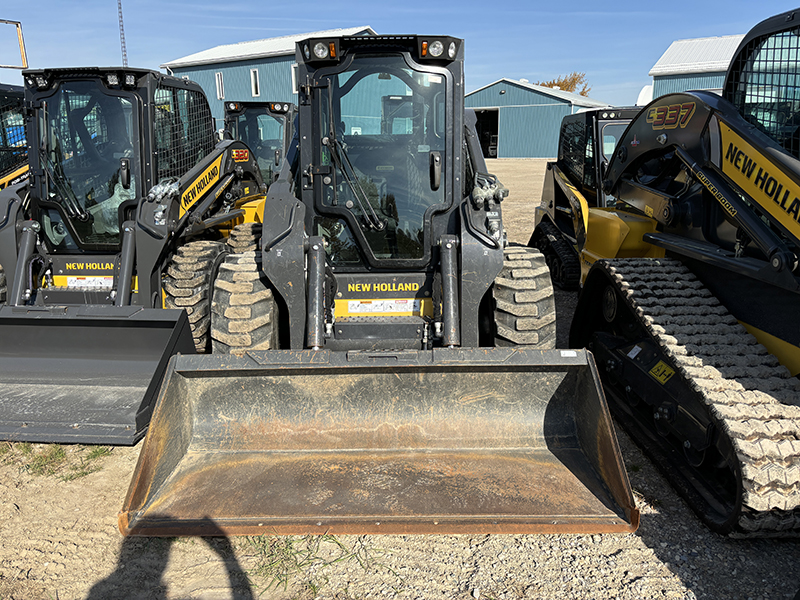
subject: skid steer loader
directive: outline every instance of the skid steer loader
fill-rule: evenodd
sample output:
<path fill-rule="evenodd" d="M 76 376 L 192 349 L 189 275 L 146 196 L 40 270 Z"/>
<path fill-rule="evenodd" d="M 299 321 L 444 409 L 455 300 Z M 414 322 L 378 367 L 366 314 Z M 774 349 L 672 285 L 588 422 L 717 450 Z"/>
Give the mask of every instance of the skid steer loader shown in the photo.
<path fill-rule="evenodd" d="M 146 70 L 79 68 L 24 71 L 31 181 L 9 186 L 0 192 L 0 264 L 4 268 L 9 290 L 0 312 L 0 439 L 45 442 L 133 444 L 144 435 L 167 360 L 177 352 L 204 352 L 209 345 L 209 284 L 227 251 L 222 235 L 244 212 L 239 205 L 265 192 L 255 159 L 242 142 L 227 140 L 215 146 L 211 114 L 205 97 L 197 84 Z"/>
<path fill-rule="evenodd" d="M 602 190 L 652 224 L 641 240 L 667 255 L 663 258 L 629 258 L 597 261 L 587 275 L 572 324 L 570 345 L 590 348 L 596 356 L 614 414 L 649 454 L 704 522 L 719 533 L 735 536 L 800 536 L 800 192 L 800 61 L 800 11 L 791 11 L 763 21 L 745 36 L 728 69 L 722 97 L 705 91 L 670 94 L 652 101 L 628 126 L 602 176 Z"/>
<path fill-rule="evenodd" d="M 21 183 L 27 179 L 29 174 L 27 162 L 27 147 L 25 135 L 23 112 L 24 96 L 24 88 L 19 86 L 0 83 L 0 190 L 10 185 Z M 16 30 L 20 56 L 19 64 L 0 65 L 0 68 L 26 69 L 28 65 L 21 23 L 16 21 L 0 20 L 0 25 L 12 25 Z M 0 304 L 5 299 L 4 277 L 0 268 Z"/>
<path fill-rule="evenodd" d="M 268 191 L 262 228 L 240 227 L 231 236 L 239 248 L 221 264 L 212 300 L 212 344 L 218 354 L 173 358 L 118 522 L 124 535 L 289 533 L 606 532 L 635 530 L 638 517 L 591 356 L 584 351 L 553 351 L 555 330 L 552 286 L 541 253 L 525 247 L 506 247 L 500 202 L 508 192 L 486 171 L 475 132 L 475 115 L 463 108 L 463 42 L 459 38 L 410 36 L 312 38 L 297 45 L 300 80 L 297 159 L 289 158 Z"/>
<path fill-rule="evenodd" d="M 19 86 L 0 84 L 0 191 L 9 185 L 21 183 L 28 178 L 27 149 L 24 126 L 23 107 L 24 89 Z"/>

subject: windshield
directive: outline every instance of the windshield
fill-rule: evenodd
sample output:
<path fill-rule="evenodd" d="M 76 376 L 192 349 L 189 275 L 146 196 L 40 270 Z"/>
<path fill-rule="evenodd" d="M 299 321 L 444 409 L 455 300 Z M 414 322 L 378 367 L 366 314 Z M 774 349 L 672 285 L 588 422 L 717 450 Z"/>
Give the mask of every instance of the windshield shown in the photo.
<path fill-rule="evenodd" d="M 623 122 L 615 122 L 603 124 L 601 129 L 602 149 L 604 160 L 604 164 L 608 164 L 611 160 L 618 143 L 628 126 L 630 121 Z M 617 203 L 617 199 L 612 195 L 602 192 L 603 206 L 608 207 L 615 207 Z"/>
<path fill-rule="evenodd" d="M 42 201 L 56 203 L 62 210 L 50 209 L 44 212 L 45 233 L 54 246 L 74 247 L 76 240 L 72 240 L 61 219 L 67 218 L 77 234 L 77 243 L 82 246 L 117 246 L 120 241 L 120 218 L 118 209 L 122 203 L 136 198 L 139 153 L 136 114 L 131 98 L 112 95 L 96 81 L 63 82 L 55 94 L 44 101 L 39 128 L 40 165 L 45 173 Z M 129 163 L 130 182 L 121 181 L 120 172 L 123 160 Z"/>
<path fill-rule="evenodd" d="M 609 162 L 612 158 L 615 150 L 618 143 L 629 123 L 627 122 L 605 123 L 602 128 L 602 150 L 604 158 Z"/>
<path fill-rule="evenodd" d="M 281 158 L 284 153 L 284 123 L 285 119 L 272 116 L 266 108 L 247 108 L 245 113 L 239 115 L 237 124 L 238 134 L 238 139 L 244 142 L 255 156 L 264 181 L 268 183 L 272 182 Z"/>
<path fill-rule="evenodd" d="M 323 167 L 329 166 L 333 174 L 329 184 L 322 188 L 322 212 L 338 213 L 352 218 L 323 218 L 318 220 L 319 234 L 328 239 L 332 262 L 357 262 L 359 255 L 347 221 L 357 223 L 375 259 L 419 259 L 425 257 L 424 218 L 427 209 L 445 202 L 445 179 L 442 175 L 442 167 L 445 163 L 445 76 L 411 69 L 401 55 L 360 58 L 352 62 L 349 68 L 329 78 L 330 86 L 319 95 L 320 108 L 319 139 L 317 159 Z"/>

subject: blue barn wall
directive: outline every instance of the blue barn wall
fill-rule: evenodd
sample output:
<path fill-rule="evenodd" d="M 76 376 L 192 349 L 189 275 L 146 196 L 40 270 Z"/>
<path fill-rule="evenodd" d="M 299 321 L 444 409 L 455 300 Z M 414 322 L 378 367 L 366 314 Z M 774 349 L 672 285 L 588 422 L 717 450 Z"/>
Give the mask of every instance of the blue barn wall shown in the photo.
<path fill-rule="evenodd" d="M 559 130 L 562 118 L 578 110 L 582 107 L 571 105 L 568 100 L 517 85 L 507 81 L 501 81 L 486 88 L 467 95 L 465 105 L 469 108 L 498 108 L 498 158 L 555 158 L 557 154 Z"/>
<path fill-rule="evenodd" d="M 694 90 L 705 90 L 722 89 L 725 76 L 725 72 L 708 73 L 680 75 L 658 76 L 654 76 L 653 89 L 653 99 L 665 94 L 679 92 Z"/>
<path fill-rule="evenodd" d="M 498 122 L 498 158 L 553 158 L 557 156 L 558 140 L 560 125 L 564 116 L 571 114 L 571 106 L 567 104 L 556 104 L 531 107 L 508 107 L 499 109 Z"/>
<path fill-rule="evenodd" d="M 297 103 L 297 96 L 292 89 L 292 66 L 295 62 L 293 55 L 278 57 L 175 68 L 171 70 L 175 76 L 186 77 L 198 83 L 203 89 L 209 101 L 212 114 L 216 120 L 216 128 L 221 128 L 224 120 L 224 101 L 279 101 Z M 258 68 L 260 93 L 257 98 L 252 95 L 250 76 L 250 70 Z M 224 100 L 217 100 L 215 73 L 223 73 Z"/>

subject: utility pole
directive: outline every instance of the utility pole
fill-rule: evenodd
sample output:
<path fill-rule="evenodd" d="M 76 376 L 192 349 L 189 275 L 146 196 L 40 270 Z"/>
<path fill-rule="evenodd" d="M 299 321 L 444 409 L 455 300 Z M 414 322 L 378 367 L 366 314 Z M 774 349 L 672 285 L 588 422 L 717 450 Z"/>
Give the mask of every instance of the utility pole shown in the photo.
<path fill-rule="evenodd" d="M 128 65 L 126 46 L 124 30 L 123 19 L 122 4 L 122 0 L 117 0 L 118 8 L 119 29 L 120 33 L 120 39 L 122 58 L 122 63 L 123 67 L 127 67 Z"/>

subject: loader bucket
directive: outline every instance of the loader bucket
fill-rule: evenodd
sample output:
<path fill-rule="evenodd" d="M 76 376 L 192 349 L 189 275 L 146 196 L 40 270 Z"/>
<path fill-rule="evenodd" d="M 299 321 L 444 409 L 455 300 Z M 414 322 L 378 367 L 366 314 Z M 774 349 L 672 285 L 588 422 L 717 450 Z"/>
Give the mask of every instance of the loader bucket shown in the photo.
<path fill-rule="evenodd" d="M 3 306 L 0 310 L 0 439 L 14 441 L 133 445 L 145 434 L 159 387 L 170 356 L 178 352 L 195 352 L 188 320 L 183 310 L 145 309 L 140 307 L 84 306 L 49 308 Z"/>
<path fill-rule="evenodd" d="M 177 356 L 172 358 L 119 520 L 122 535 L 168 536 L 193 535 L 344 533 L 476 533 L 629 532 L 637 529 L 638 516 L 592 356 L 584 351 L 542 351 L 492 348 L 378 352 L 280 351 L 252 352 L 242 356 Z"/>

